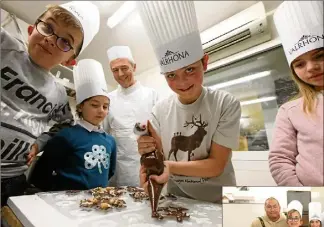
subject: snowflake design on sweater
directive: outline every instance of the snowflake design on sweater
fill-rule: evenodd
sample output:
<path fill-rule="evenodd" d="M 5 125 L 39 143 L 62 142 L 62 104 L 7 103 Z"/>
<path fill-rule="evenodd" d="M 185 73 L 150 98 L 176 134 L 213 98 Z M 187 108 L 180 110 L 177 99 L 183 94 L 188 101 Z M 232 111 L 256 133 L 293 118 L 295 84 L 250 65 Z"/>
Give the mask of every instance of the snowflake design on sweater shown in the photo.
<path fill-rule="evenodd" d="M 84 157 L 85 161 L 85 168 L 88 169 L 92 169 L 96 166 L 98 166 L 98 168 L 101 175 L 102 172 L 101 166 L 102 164 L 105 169 L 108 169 L 108 161 L 110 157 L 108 153 L 107 155 L 106 148 L 102 145 L 93 145 L 92 148 L 92 152 L 89 152 L 85 153 Z"/>

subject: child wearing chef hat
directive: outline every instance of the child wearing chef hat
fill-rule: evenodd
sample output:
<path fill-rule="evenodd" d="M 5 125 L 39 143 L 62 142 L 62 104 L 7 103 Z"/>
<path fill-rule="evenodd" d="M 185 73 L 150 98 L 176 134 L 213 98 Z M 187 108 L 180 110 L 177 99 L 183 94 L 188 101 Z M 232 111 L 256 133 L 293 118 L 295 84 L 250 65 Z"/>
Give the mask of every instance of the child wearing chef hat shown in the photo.
<path fill-rule="evenodd" d="M 35 186 L 45 191 L 50 190 L 83 190 L 98 187 L 106 187 L 111 176 L 114 175 L 116 163 L 116 144 L 114 138 L 106 133 L 101 127 L 101 123 L 108 113 L 109 105 L 109 101 L 106 83 L 102 66 L 100 63 L 92 59 L 83 59 L 73 69 L 76 92 L 76 100 L 77 106 L 76 111 L 80 119 L 74 127 L 65 128 L 60 131 L 45 145 L 43 154 L 36 164 L 31 181 Z M 54 177 L 52 174 L 53 170 L 55 173 Z"/>
<path fill-rule="evenodd" d="M 42 150 L 44 142 L 48 140 L 51 133 L 44 135 L 34 143 L 36 138 L 43 132 L 50 120 L 69 123 L 73 121 L 73 116 L 70 111 L 66 92 L 64 86 L 56 82 L 50 70 L 61 64 L 69 66 L 75 64 L 75 59 L 89 44 L 94 37 L 98 33 L 100 21 L 98 8 L 90 2 L 73 1 L 61 5 L 51 6 L 36 20 L 34 24 L 28 27 L 28 42 L 27 46 L 20 40 L 15 38 L 2 28 L 1 33 L 1 70 L 2 76 L 1 103 L 1 131 L 0 136 L 3 143 L 1 160 L 1 177 L 2 191 L 1 196 L 2 206 L 6 203 L 8 196 L 22 195 L 27 186 L 25 172 L 38 151 Z M 28 153 L 31 148 L 32 152 Z"/>
<path fill-rule="evenodd" d="M 216 202 L 220 201 L 222 196 L 221 185 L 237 185 L 231 160 L 232 150 L 238 148 L 239 134 L 239 121 L 241 114 L 240 102 L 232 95 L 224 91 L 214 90 L 203 86 L 204 73 L 207 69 L 208 55 L 203 52 L 193 1 L 166 1 L 160 2 L 144 1 L 138 3 L 139 12 L 160 65 L 161 73 L 174 93 L 168 98 L 157 103 L 152 110 L 153 116 L 148 128 L 152 136 L 142 136 L 137 140 L 140 154 L 148 153 L 156 149 L 156 146 L 163 151 L 166 160 L 164 173 L 159 176 L 150 176 L 159 183 L 168 183 L 168 192 L 178 195 L 195 199 Z M 144 167 L 141 171 L 141 183 L 146 187 Z"/>
<path fill-rule="evenodd" d="M 29 40 L 28 50 L 32 60 L 43 69 L 48 70 L 60 64 L 71 66 L 76 63 L 75 58 L 82 53 L 99 31 L 100 23 L 100 18 L 99 11 L 96 5 L 88 1 L 73 1 L 60 5 L 49 5 L 46 10 L 36 21 L 34 26 L 30 26 L 28 31 L 30 35 Z M 37 152 L 42 150 L 48 139 L 51 134 L 47 133 L 36 140 L 35 148 L 36 152 L 32 152 L 29 156 L 29 163 Z M 51 132 L 58 131 L 63 125 L 56 125 L 50 129 Z M 68 105 L 63 112 L 68 113 L 70 119 L 71 116 Z M 39 46 L 37 42 L 41 42 Z"/>
<path fill-rule="evenodd" d="M 321 216 L 322 207 L 320 202 L 310 202 L 309 205 L 309 227 L 322 227 L 322 223 Z"/>
<path fill-rule="evenodd" d="M 270 147 L 269 164 L 271 173 L 276 183 L 282 186 L 324 186 L 323 161 L 323 103 L 324 71 L 324 54 L 323 41 L 324 37 L 323 28 L 323 1 L 285 1 L 279 6 L 274 15 L 274 21 L 285 52 L 286 57 L 294 79 L 299 88 L 300 97 L 281 106 L 277 114 L 273 135 L 273 139 Z"/>
<path fill-rule="evenodd" d="M 288 204 L 287 211 L 287 221 L 288 227 L 298 227 L 302 226 L 303 223 L 302 218 L 303 212 L 303 208 L 302 204 L 298 201 L 297 200 L 293 200 Z"/>

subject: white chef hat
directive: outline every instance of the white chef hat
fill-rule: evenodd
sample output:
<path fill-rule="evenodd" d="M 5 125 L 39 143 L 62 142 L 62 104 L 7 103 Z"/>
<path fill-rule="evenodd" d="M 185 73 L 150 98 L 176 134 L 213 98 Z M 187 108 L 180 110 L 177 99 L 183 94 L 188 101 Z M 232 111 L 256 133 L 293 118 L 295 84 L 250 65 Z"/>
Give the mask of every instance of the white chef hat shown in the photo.
<path fill-rule="evenodd" d="M 107 86 L 103 69 L 102 64 L 97 61 L 93 59 L 81 59 L 78 63 L 73 69 L 74 83 L 76 91 L 76 100 L 77 104 L 82 103 L 86 99 L 91 97 L 100 95 L 105 96 L 109 98 L 108 95 Z"/>
<path fill-rule="evenodd" d="M 324 225 L 324 212 L 322 212 L 321 217 L 321 224 Z"/>
<path fill-rule="evenodd" d="M 80 23 L 82 25 L 83 33 L 83 42 L 82 47 L 80 53 L 87 47 L 97 33 L 98 33 L 100 25 L 100 16 L 99 12 L 98 7 L 89 1 L 72 1 L 67 3 L 59 5 L 61 7 L 65 9 L 71 13 Z"/>
<path fill-rule="evenodd" d="M 133 58 L 132 53 L 129 47 L 127 46 L 113 46 L 107 50 L 108 60 L 109 58 L 109 63 L 114 60 L 121 58 L 125 58 L 129 60 L 130 61 L 135 64 L 135 62 Z"/>
<path fill-rule="evenodd" d="M 310 202 L 309 205 L 309 221 L 314 220 L 320 220 L 321 222 L 321 203 L 319 202 Z"/>
<path fill-rule="evenodd" d="M 292 210 L 293 210 L 293 209 L 298 211 L 301 217 L 302 217 L 303 213 L 303 207 L 301 203 L 297 200 L 294 200 L 292 201 L 288 204 L 287 211 L 288 212 Z"/>
<path fill-rule="evenodd" d="M 274 15 L 274 19 L 275 25 L 282 43 L 282 44 L 290 67 L 292 61 L 301 55 L 312 50 L 323 47 L 323 41 L 324 37 L 323 28 L 323 1 L 284 1 L 277 9 Z"/>
<path fill-rule="evenodd" d="M 136 3 L 141 18 L 146 29 L 147 34 L 149 38 L 159 62 L 162 73 L 164 73 L 176 70 L 191 64 L 201 59 L 204 54 L 200 37 L 197 21 L 195 9 L 193 1 L 141 1 Z"/>

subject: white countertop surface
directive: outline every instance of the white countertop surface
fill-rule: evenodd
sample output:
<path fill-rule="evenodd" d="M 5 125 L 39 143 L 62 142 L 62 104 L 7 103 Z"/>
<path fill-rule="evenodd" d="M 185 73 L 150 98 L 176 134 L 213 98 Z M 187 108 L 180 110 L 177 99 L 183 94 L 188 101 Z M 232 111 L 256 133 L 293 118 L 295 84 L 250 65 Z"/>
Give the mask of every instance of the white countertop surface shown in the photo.
<path fill-rule="evenodd" d="M 185 207 L 189 209 L 187 212 L 190 216 L 189 220 L 184 219 L 182 223 L 178 223 L 175 218 L 166 218 L 163 220 L 158 220 L 151 218 L 151 211 L 149 201 L 139 202 L 134 202 L 132 198 L 127 193 L 120 198 L 125 200 L 127 207 L 120 210 L 115 209 L 107 211 L 103 211 L 91 209 L 83 209 L 79 207 L 80 200 L 91 197 L 91 196 L 84 192 L 73 195 L 68 195 L 64 192 L 54 192 L 50 193 L 39 193 L 34 195 L 10 197 L 8 201 L 8 205 L 25 227 L 98 227 L 102 226 L 117 227 L 152 227 L 177 226 L 185 227 L 189 226 L 194 227 L 222 227 L 222 205 L 198 201 L 180 197 L 173 201 L 168 199 L 161 202 L 160 206 L 168 206 L 168 205 Z"/>

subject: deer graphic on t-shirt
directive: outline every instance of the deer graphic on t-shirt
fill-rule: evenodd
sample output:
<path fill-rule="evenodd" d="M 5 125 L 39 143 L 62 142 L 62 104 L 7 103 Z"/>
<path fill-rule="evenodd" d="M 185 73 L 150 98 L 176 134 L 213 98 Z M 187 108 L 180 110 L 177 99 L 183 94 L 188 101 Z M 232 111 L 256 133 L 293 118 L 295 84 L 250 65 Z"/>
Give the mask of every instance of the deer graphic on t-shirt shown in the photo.
<path fill-rule="evenodd" d="M 192 135 L 188 136 L 181 135 L 181 133 L 180 132 L 176 132 L 171 140 L 171 149 L 169 153 L 168 159 L 170 159 L 171 154 L 173 153 L 175 159 L 177 162 L 177 158 L 176 155 L 179 149 L 180 150 L 184 152 L 188 152 L 188 160 L 189 162 L 193 151 L 194 150 L 200 146 L 202 142 L 204 137 L 207 133 L 205 129 L 206 126 L 208 126 L 208 123 L 204 121 L 202 123 L 201 117 L 201 113 L 199 121 L 197 121 L 193 114 L 191 122 L 186 121 L 184 125 L 184 127 L 186 127 L 191 125 L 191 128 L 195 126 L 197 127 L 197 129 Z"/>

